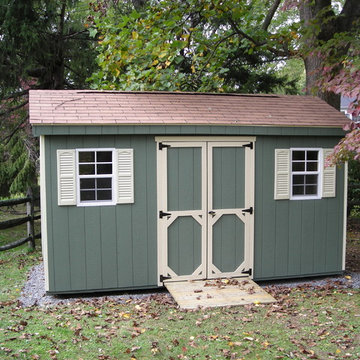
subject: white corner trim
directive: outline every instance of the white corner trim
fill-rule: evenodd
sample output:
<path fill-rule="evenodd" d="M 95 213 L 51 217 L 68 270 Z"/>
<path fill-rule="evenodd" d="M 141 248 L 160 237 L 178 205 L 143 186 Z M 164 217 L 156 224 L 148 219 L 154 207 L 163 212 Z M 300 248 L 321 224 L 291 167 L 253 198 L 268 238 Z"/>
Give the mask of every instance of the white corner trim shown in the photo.
<path fill-rule="evenodd" d="M 49 292 L 49 279 L 48 256 L 48 246 L 47 223 L 47 218 L 46 195 L 46 177 L 45 154 L 45 136 L 41 134 L 40 139 L 40 195 L 41 217 L 41 239 L 43 262 L 45 278 L 45 290 Z"/>
<path fill-rule="evenodd" d="M 342 252 L 343 250 L 342 257 L 342 270 L 345 270 L 346 258 L 346 250 L 347 230 L 347 208 L 348 178 L 348 162 L 345 162 L 344 169 L 344 204 L 343 225 L 343 247 Z"/>

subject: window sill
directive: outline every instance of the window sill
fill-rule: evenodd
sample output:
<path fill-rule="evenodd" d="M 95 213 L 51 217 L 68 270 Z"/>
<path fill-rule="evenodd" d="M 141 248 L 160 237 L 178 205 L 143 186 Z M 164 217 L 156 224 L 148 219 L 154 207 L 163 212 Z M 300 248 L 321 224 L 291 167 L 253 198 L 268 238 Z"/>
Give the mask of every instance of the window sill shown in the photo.
<path fill-rule="evenodd" d="M 86 207 L 103 206 L 112 206 L 116 205 L 116 202 L 112 201 L 99 201 L 95 202 L 87 202 L 77 203 L 76 207 Z"/>

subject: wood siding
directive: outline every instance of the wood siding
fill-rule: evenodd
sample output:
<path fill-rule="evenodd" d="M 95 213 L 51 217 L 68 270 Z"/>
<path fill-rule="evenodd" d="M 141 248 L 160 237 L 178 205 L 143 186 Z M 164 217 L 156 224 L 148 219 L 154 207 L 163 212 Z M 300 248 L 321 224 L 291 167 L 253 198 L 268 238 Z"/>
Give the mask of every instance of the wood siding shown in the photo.
<path fill-rule="evenodd" d="M 157 283 L 156 232 L 156 159 L 154 138 L 141 136 L 70 136 L 56 136 L 46 138 L 46 160 L 47 216 L 49 275 L 49 292 L 57 293 L 62 292 L 74 292 L 117 289 L 124 288 L 155 287 Z M 69 206 L 60 208 L 57 204 L 56 149 L 90 148 L 94 147 L 134 148 L 134 155 L 135 203 L 112 206 L 86 207 Z"/>
<path fill-rule="evenodd" d="M 256 148 L 255 221 L 254 277 L 254 279 L 269 279 L 308 276 L 325 274 L 338 273 L 342 271 L 343 224 L 344 190 L 344 174 L 343 169 L 337 169 L 336 188 L 337 197 L 314 200 L 274 200 L 274 154 L 276 148 L 307 147 L 331 148 L 337 143 L 337 139 L 318 137 L 257 137 Z"/>
<path fill-rule="evenodd" d="M 290 136 L 294 135 L 301 136 L 344 136 L 345 132 L 340 128 L 308 127 L 290 127 L 268 126 L 229 126 L 188 125 L 184 126 L 176 125 L 126 125 L 116 126 L 108 125 L 100 126 L 94 125 L 90 126 L 80 125 L 72 125 L 68 126 L 60 125 L 56 126 L 48 125 L 39 125 L 35 124 L 33 127 L 33 132 L 35 136 L 46 135 L 132 135 L 148 135 L 152 134 L 157 135 L 207 135 L 220 136 L 224 135 L 229 136 L 242 136 L 246 135 L 255 136 L 263 135 L 280 136 Z"/>
<path fill-rule="evenodd" d="M 121 289 L 150 288 L 157 286 L 157 210 L 156 177 L 156 143 L 153 135 L 81 135 L 59 136 L 46 136 L 45 166 L 46 176 L 47 226 L 49 277 L 49 293 L 85 292 Z M 255 179 L 255 227 L 254 276 L 256 280 L 338 273 L 342 270 L 343 226 L 343 192 L 344 184 L 343 169 L 337 170 L 336 198 L 330 198 L 318 200 L 274 200 L 274 154 L 276 148 L 305 147 L 331 147 L 337 143 L 339 137 L 311 136 L 257 136 L 256 142 Z M 56 149 L 72 149 L 81 148 L 134 148 L 134 204 L 124 204 L 113 206 L 87 207 L 65 206 L 59 207 L 57 203 Z"/>

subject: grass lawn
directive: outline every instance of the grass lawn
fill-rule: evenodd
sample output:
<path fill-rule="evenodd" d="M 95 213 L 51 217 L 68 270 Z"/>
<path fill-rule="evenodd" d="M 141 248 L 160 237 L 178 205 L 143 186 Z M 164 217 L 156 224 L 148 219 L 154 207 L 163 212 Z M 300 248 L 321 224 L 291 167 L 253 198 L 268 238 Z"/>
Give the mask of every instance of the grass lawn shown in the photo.
<path fill-rule="evenodd" d="M 21 308 L 17 301 L 29 268 L 41 260 L 39 245 L 35 252 L 29 253 L 26 245 L 0 254 L 0 359 L 130 359 L 321 359 L 360 359 L 360 291 L 344 288 L 336 289 L 328 285 L 314 290 L 308 287 L 268 289 L 279 302 L 273 304 L 191 311 L 179 311 L 168 295 L 158 294 L 144 300 L 130 300 L 122 305 L 104 297 L 92 302 L 79 300 L 71 305 L 60 305 L 48 308 Z M 26 234 L 23 226 L 14 230 L 0 233 L 0 245 Z M 357 242 L 352 241 L 352 246 L 360 246 Z"/>

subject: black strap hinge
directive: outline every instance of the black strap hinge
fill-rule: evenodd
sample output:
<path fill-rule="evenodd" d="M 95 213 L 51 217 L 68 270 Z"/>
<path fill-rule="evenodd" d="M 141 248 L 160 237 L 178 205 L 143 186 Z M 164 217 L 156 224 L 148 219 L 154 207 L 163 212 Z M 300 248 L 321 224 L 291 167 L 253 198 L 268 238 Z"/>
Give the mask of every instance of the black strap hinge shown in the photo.
<path fill-rule="evenodd" d="M 171 278 L 170 276 L 166 276 L 160 275 L 160 282 L 162 282 L 163 284 L 164 280 L 172 279 Z"/>
<path fill-rule="evenodd" d="M 242 212 L 245 213 L 249 213 L 251 216 L 253 213 L 253 207 L 251 207 L 247 209 L 243 209 Z"/>
<path fill-rule="evenodd" d="M 248 274 L 250 277 L 252 274 L 252 270 L 250 267 L 249 270 L 245 271 L 245 268 L 242 272 L 242 274 Z"/>
<path fill-rule="evenodd" d="M 162 218 L 166 216 L 171 216 L 171 213 L 167 213 L 162 211 L 159 211 L 159 217 Z"/>
<path fill-rule="evenodd" d="M 164 144 L 161 142 L 159 142 L 159 150 L 162 150 L 164 148 L 169 148 L 172 147 L 168 144 Z"/>
<path fill-rule="evenodd" d="M 253 147 L 253 142 L 251 142 L 248 144 L 243 145 L 243 147 L 247 147 L 251 149 L 252 151 Z"/>

